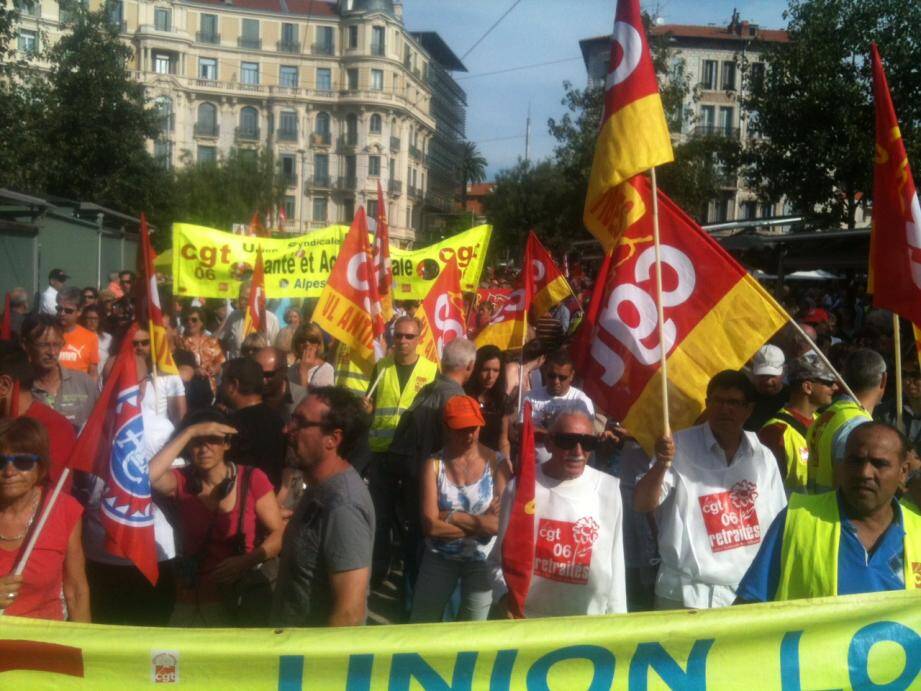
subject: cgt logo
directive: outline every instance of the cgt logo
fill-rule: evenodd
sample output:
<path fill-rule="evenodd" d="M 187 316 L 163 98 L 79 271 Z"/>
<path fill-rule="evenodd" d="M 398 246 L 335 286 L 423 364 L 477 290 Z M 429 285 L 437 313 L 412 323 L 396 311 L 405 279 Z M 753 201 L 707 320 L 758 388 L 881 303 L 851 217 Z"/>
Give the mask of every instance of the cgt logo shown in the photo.
<path fill-rule="evenodd" d="M 82 649 L 63 645 L 25 640 L 0 640 L 0 674 L 10 671 L 25 670 L 84 678 L 84 667 Z"/>

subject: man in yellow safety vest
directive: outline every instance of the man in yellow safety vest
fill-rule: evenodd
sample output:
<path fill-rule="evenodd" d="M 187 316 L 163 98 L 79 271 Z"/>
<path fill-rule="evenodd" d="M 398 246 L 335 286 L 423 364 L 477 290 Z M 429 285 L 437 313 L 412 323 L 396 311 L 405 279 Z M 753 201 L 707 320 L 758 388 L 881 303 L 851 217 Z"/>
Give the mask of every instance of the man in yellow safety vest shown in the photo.
<path fill-rule="evenodd" d="M 870 421 L 860 424 L 849 434 L 843 458 L 835 466 L 836 491 L 813 496 L 798 494 L 791 495 L 789 506 L 775 518 L 754 561 L 739 585 L 737 603 L 776 601 L 897 590 L 921 589 L 921 514 L 912 506 L 898 503 L 894 496 L 907 475 L 909 445 L 904 435 L 895 428 L 884 423 Z"/>

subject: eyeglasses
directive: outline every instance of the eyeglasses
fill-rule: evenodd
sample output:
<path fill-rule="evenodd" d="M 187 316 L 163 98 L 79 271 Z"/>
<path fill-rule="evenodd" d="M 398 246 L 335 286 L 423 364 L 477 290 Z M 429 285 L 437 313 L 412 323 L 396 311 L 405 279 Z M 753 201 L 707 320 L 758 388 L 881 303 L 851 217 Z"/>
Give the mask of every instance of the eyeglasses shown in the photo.
<path fill-rule="evenodd" d="M 142 340 L 134 340 L 132 343 L 135 348 L 140 347 L 145 347 L 150 346 L 150 340 L 148 339 L 144 339 Z"/>
<path fill-rule="evenodd" d="M 0 472 L 4 471 L 11 462 L 16 471 L 27 472 L 34 469 L 41 459 L 40 456 L 33 454 L 0 454 Z"/>
<path fill-rule="evenodd" d="M 713 406 L 724 406 L 736 410 L 740 410 L 748 406 L 748 401 L 739 399 L 728 399 L 719 397 L 707 398 L 708 405 Z"/>
<path fill-rule="evenodd" d="M 73 307 L 66 307 L 59 305 L 56 306 L 56 311 L 59 313 L 69 314 L 73 314 L 77 312 L 77 308 Z"/>
<path fill-rule="evenodd" d="M 551 436 L 552 443 L 561 449 L 566 450 L 574 449 L 577 444 L 585 451 L 589 452 L 594 450 L 597 446 L 599 440 L 594 435 L 570 433 L 556 433 Z"/>

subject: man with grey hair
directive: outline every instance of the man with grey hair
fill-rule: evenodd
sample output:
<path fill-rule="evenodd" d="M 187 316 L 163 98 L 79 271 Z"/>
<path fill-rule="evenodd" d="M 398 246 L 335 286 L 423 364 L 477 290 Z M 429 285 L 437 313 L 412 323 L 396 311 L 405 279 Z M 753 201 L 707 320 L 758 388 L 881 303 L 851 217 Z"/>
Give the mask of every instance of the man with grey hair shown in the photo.
<path fill-rule="evenodd" d="M 593 419 L 577 403 L 556 408 L 548 425 L 547 442 L 550 458 L 535 469 L 534 512 L 535 541 L 532 579 L 524 604 L 524 614 L 529 618 L 541 617 L 622 613 L 627 611 L 622 519 L 623 512 L 618 479 L 587 466 L 588 455 L 595 449 L 599 438 L 594 434 Z M 510 616 L 507 598 L 507 589 L 502 572 L 502 548 L 517 488 L 517 479 L 508 484 L 502 498 L 498 535 L 488 559 L 497 611 L 500 616 Z"/>
<path fill-rule="evenodd" d="M 809 493 L 821 493 L 834 490 L 834 463 L 843 457 L 849 433 L 861 423 L 872 420 L 872 412 L 882 399 L 887 383 L 887 369 L 885 361 L 880 354 L 870 348 L 860 348 L 851 353 L 845 362 L 843 377 L 857 399 L 845 394 L 840 396 L 822 412 L 809 430 L 807 438 L 809 447 L 808 484 Z"/>

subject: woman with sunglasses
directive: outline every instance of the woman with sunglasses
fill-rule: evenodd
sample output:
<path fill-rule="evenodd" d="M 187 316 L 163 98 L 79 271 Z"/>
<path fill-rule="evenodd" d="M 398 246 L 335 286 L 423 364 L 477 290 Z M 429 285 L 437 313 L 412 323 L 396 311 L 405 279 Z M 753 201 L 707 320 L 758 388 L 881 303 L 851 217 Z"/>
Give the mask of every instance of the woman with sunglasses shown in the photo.
<path fill-rule="evenodd" d="M 321 329 L 314 323 L 303 324 L 296 330 L 293 340 L 293 350 L 298 359 L 295 363 L 288 368 L 288 378 L 291 383 L 304 387 L 317 387 L 332 386 L 334 382 L 334 369 L 325 359 L 325 345 Z"/>
<path fill-rule="evenodd" d="M 89 587 L 86 579 L 81 526 L 82 506 L 66 492 L 59 495 L 50 513 L 22 575 L 16 576 L 12 574 L 51 494 L 47 485 L 49 467 L 48 436 L 43 426 L 32 418 L 21 417 L 0 421 L 0 575 L 0 606 L 6 615 L 55 620 L 90 622 Z"/>
<path fill-rule="evenodd" d="M 501 350 L 492 344 L 478 348 L 473 373 L 465 386 L 467 393 L 479 402 L 485 423 L 480 433 L 480 442 L 488 448 L 500 451 L 504 456 L 509 457 L 510 447 L 508 434 L 509 424 L 509 398 L 506 393 L 505 370 L 505 359 Z"/>
<path fill-rule="evenodd" d="M 426 537 L 425 551 L 416 585 L 411 616 L 412 622 L 435 622 L 441 620 L 443 611 L 459 581 L 461 585 L 461 602 L 458 621 L 486 620 L 492 600 L 492 593 L 487 560 L 498 529 L 498 505 L 508 479 L 507 463 L 502 456 L 479 443 L 479 434 L 485 423 L 478 402 L 469 396 L 455 396 L 446 402 L 443 417 L 445 428 L 445 448 L 423 464 L 420 481 L 423 531 Z"/>
<path fill-rule="evenodd" d="M 205 313 L 202 308 L 192 306 L 185 309 L 182 314 L 183 328 L 183 334 L 179 340 L 179 349 L 188 351 L 194 354 L 197 363 L 196 376 L 208 378 L 212 391 L 216 393 L 216 380 L 225 361 L 225 356 L 219 341 L 208 333 L 205 328 Z"/>
<path fill-rule="evenodd" d="M 224 415 L 214 410 L 205 410 L 188 415 L 181 430 L 150 462 L 149 470 L 152 487 L 160 494 L 175 500 L 178 508 L 178 531 L 183 551 L 179 595 L 172 621 L 173 625 L 194 626 L 226 626 L 238 624 L 260 625 L 260 621 L 240 620 L 239 602 L 242 579 L 246 580 L 280 552 L 283 528 L 280 510 L 270 481 L 261 470 L 233 463 L 227 457 L 230 446 L 229 437 L 237 432 Z M 191 463 L 185 468 L 173 468 L 173 463 L 181 455 Z M 268 617 L 269 602 L 265 602 L 264 617 Z"/>

